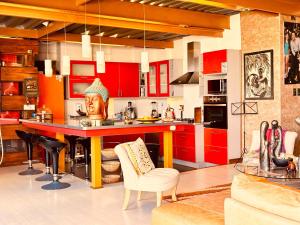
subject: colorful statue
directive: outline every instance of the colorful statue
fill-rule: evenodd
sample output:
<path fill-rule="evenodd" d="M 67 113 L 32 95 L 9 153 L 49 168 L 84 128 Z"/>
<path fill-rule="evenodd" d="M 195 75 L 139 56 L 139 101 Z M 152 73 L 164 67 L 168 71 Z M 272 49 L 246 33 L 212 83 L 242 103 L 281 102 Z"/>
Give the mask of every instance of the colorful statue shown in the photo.
<path fill-rule="evenodd" d="M 102 83 L 99 78 L 96 78 L 90 87 L 87 88 L 84 93 L 85 93 L 85 103 L 87 111 L 87 114 L 90 120 L 106 120 L 108 116 L 108 109 L 109 95 L 108 91 Z"/>

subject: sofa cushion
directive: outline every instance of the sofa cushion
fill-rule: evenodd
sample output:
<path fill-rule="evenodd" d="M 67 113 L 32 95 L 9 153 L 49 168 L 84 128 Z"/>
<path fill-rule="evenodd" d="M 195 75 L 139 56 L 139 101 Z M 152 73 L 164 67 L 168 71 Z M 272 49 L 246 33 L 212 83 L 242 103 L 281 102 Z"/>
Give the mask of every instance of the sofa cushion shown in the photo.
<path fill-rule="evenodd" d="M 289 218 L 294 220 L 300 222 L 300 192 L 295 189 L 290 188 L 279 185 L 273 184 L 269 182 L 264 182 L 263 179 L 257 179 L 253 177 L 242 174 L 234 177 L 231 190 L 231 197 L 236 200 L 258 209 L 281 216 L 285 218 Z"/>

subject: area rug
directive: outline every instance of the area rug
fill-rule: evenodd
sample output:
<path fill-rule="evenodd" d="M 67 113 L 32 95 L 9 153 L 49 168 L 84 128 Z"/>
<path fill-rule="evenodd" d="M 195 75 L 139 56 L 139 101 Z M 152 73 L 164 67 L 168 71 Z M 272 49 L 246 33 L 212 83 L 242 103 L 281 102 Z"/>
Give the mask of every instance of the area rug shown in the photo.
<path fill-rule="evenodd" d="M 227 184 L 224 184 L 210 187 L 197 191 L 193 192 L 183 193 L 176 194 L 177 198 L 177 201 L 180 201 L 191 198 L 192 197 L 201 195 L 214 193 L 226 190 L 230 190 L 231 184 L 231 183 Z M 163 200 L 165 200 L 169 202 L 172 202 L 172 198 L 171 195 L 166 195 L 168 196 L 163 196 Z"/>

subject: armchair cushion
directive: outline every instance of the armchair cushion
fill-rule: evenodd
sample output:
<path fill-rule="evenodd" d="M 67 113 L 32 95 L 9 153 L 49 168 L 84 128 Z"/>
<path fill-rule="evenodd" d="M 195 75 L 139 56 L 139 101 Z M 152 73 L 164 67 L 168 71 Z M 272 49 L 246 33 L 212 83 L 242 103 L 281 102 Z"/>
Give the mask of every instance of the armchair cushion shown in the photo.
<path fill-rule="evenodd" d="M 124 145 L 126 149 L 130 160 L 138 175 L 139 174 L 140 175 L 148 173 L 150 171 L 155 168 L 155 167 L 151 159 L 146 146 L 142 139 L 140 138 L 139 137 L 136 141 L 125 144 Z"/>

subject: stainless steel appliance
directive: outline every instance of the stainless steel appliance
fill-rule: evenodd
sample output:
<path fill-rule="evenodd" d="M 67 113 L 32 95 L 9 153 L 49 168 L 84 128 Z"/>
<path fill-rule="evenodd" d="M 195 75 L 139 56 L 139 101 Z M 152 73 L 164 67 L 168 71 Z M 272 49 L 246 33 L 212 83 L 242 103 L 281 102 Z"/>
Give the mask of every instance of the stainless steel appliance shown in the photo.
<path fill-rule="evenodd" d="M 151 102 L 152 107 L 151 116 L 151 117 L 156 118 L 160 117 L 159 116 L 158 111 L 158 106 L 157 102 L 153 101 L 155 102 Z"/>
<path fill-rule="evenodd" d="M 207 82 L 207 94 L 212 95 L 226 95 L 227 91 L 227 80 L 225 79 L 208 79 Z"/>
<path fill-rule="evenodd" d="M 127 108 L 125 110 L 125 117 L 128 119 L 132 119 L 130 120 L 135 119 L 136 119 L 137 115 L 136 116 L 136 111 L 135 107 L 132 106 L 132 102 L 129 101 L 128 104 Z"/>
<path fill-rule="evenodd" d="M 225 96 L 204 96 L 204 127 L 214 128 L 227 129 L 228 125 L 227 118 L 227 97 Z"/>

